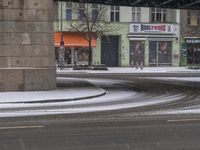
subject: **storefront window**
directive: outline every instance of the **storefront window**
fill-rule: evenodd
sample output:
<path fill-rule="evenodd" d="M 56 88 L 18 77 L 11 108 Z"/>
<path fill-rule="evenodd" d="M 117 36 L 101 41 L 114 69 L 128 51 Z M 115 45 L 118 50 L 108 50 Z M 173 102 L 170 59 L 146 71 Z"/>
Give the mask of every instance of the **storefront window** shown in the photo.
<path fill-rule="evenodd" d="M 196 44 L 195 46 L 193 45 L 189 45 L 187 52 L 187 63 L 190 64 L 200 64 L 200 48 L 196 48 L 198 47 L 196 46 L 200 44 Z"/>
<path fill-rule="evenodd" d="M 165 64 L 165 63 L 167 64 L 171 63 L 172 56 L 172 52 L 171 48 L 172 50 L 171 42 L 159 42 L 158 47 L 159 45 L 158 50 L 158 63 L 163 64 L 161 63 Z"/>
<path fill-rule="evenodd" d="M 66 48 L 65 51 L 65 63 L 68 64 L 72 64 L 72 53 L 71 48 Z"/>
<path fill-rule="evenodd" d="M 81 62 L 85 62 L 83 61 L 87 62 L 88 60 L 89 53 L 87 48 L 79 48 L 78 51 L 78 61 Z"/>
<path fill-rule="evenodd" d="M 59 58 L 59 48 L 56 47 L 55 50 L 55 58 L 56 64 L 58 64 Z"/>
<path fill-rule="evenodd" d="M 166 41 L 150 41 L 149 46 L 149 61 L 150 65 L 157 65 L 155 66 L 162 65 L 171 65 L 172 61 L 172 42 Z"/>
<path fill-rule="evenodd" d="M 149 63 L 152 64 L 156 64 L 157 62 L 157 42 L 152 41 L 152 42 L 149 43 Z"/>
<path fill-rule="evenodd" d="M 130 64 L 131 66 L 135 66 L 136 64 L 141 65 L 139 64 L 144 64 L 144 41 L 131 41 L 130 44 Z"/>

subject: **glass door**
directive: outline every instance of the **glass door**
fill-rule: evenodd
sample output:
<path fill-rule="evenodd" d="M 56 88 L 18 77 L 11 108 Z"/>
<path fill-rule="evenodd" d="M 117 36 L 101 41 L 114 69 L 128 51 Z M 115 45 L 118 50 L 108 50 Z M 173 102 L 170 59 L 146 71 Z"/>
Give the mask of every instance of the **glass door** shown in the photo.
<path fill-rule="evenodd" d="M 167 66 L 172 64 L 172 42 L 168 41 L 150 41 L 149 44 L 149 62 L 150 66 L 164 66 L 168 65 Z"/>

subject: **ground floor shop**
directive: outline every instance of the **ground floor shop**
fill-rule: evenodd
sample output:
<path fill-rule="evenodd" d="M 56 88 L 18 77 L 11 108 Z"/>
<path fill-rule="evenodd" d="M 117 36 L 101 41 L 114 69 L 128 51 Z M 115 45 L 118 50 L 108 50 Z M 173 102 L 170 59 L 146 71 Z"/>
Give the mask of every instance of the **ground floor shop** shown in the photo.
<path fill-rule="evenodd" d="M 61 61 L 66 68 L 66 66 L 83 65 L 87 65 L 88 63 L 89 51 L 88 46 L 88 42 L 83 36 L 81 33 L 73 32 L 64 32 L 63 35 L 63 47 L 61 47 L 60 43 L 61 35 L 59 32 L 55 32 L 57 33 L 54 33 L 54 43 L 55 49 L 56 65 L 60 65 L 59 64 Z M 96 46 L 96 41 L 93 37 L 92 42 L 92 47 L 95 48 Z"/>
<path fill-rule="evenodd" d="M 180 51 L 178 30 L 176 25 L 168 24 L 129 24 L 122 24 L 119 29 L 119 30 L 114 33 L 105 35 L 97 39 L 93 38 L 92 43 L 92 64 L 97 65 L 103 64 L 109 67 L 125 67 L 141 65 L 142 66 L 179 66 L 180 62 Z M 64 49 L 60 52 L 60 33 L 58 32 L 54 34 L 54 41 L 56 57 L 56 60 L 59 61 L 60 53 L 62 53 L 63 59 L 67 66 L 82 65 L 87 65 L 89 53 L 88 48 L 88 42 L 82 37 L 81 33 L 68 32 L 64 32 Z M 189 60 L 187 61 L 195 62 L 200 61 L 196 59 L 196 57 L 200 54 L 196 52 L 197 50 L 191 50 L 196 51 L 191 54 L 195 59 Z"/>
<path fill-rule="evenodd" d="M 149 66 L 178 66 L 179 62 L 179 51 L 175 48 L 173 47 L 178 47 L 174 41 L 177 39 L 169 38 L 130 38 L 130 54 L 129 52 L 130 64 L 132 66 L 138 65 Z"/>
<path fill-rule="evenodd" d="M 73 66 L 77 64 L 78 65 L 87 65 L 88 63 L 88 59 L 89 53 L 88 48 L 81 48 L 83 47 L 75 48 L 65 47 L 63 51 L 65 52 L 59 52 L 61 51 L 60 48 L 56 47 L 55 50 L 56 64 L 59 64 L 59 59 L 60 61 L 59 57 L 62 57 L 59 55 L 62 55 L 64 62 L 65 66 Z"/>
<path fill-rule="evenodd" d="M 187 38 L 185 39 L 186 41 L 187 57 L 187 64 L 195 64 L 193 65 L 197 64 L 200 64 L 200 38 Z"/>
<path fill-rule="evenodd" d="M 148 66 L 179 66 L 179 41 L 177 33 L 177 27 L 175 25 L 161 24 L 130 24 L 130 28 L 128 36 L 129 38 L 130 47 L 129 56 L 129 62 L 131 66 L 139 65 Z"/>

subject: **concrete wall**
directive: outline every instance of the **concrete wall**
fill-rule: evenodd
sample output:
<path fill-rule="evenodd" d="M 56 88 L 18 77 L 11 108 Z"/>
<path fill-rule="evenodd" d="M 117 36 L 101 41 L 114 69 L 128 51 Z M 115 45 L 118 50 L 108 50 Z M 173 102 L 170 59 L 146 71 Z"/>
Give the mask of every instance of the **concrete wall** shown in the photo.
<path fill-rule="evenodd" d="M 132 7 L 127 7 L 121 6 L 120 9 L 120 22 L 132 22 Z"/>
<path fill-rule="evenodd" d="M 0 91 L 32 90 L 46 90 L 55 89 L 56 85 L 56 78 L 53 43 L 53 0 L 0 0 Z"/>
<path fill-rule="evenodd" d="M 142 7 L 141 8 L 141 22 L 147 23 L 150 22 L 150 8 Z"/>

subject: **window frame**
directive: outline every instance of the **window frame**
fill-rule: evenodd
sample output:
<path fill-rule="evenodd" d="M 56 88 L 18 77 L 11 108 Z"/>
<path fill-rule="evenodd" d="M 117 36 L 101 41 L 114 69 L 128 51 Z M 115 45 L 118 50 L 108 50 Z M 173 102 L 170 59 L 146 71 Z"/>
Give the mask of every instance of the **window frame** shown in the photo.
<path fill-rule="evenodd" d="M 92 15 L 91 18 L 92 20 L 96 19 L 98 10 L 98 4 L 92 4 L 92 5 L 91 9 L 92 7 L 91 12 L 92 10 L 91 15 Z"/>
<path fill-rule="evenodd" d="M 187 25 L 196 26 L 200 26 L 200 14 L 199 16 L 200 11 L 196 12 L 195 12 L 188 10 L 187 11 Z M 193 18 L 191 17 L 194 17 L 196 21 L 194 25 L 194 22 L 192 20 Z"/>
<path fill-rule="evenodd" d="M 141 22 L 141 7 L 132 7 L 132 22 Z"/>
<path fill-rule="evenodd" d="M 167 10 L 163 8 L 152 8 L 151 11 L 151 16 L 152 14 L 151 21 L 154 22 L 167 22 Z M 158 19 L 159 18 L 161 19 Z"/>
<path fill-rule="evenodd" d="M 79 3 L 78 6 L 79 10 L 78 11 L 78 20 L 83 20 L 84 18 L 83 14 L 85 13 L 86 8 L 85 3 Z"/>
<path fill-rule="evenodd" d="M 66 2 L 66 11 L 65 9 L 66 13 L 66 20 L 70 20 L 68 21 L 72 20 L 72 4 L 73 6 L 72 2 Z"/>
<path fill-rule="evenodd" d="M 118 6 L 110 6 L 110 22 L 120 22 L 120 7 Z"/>

